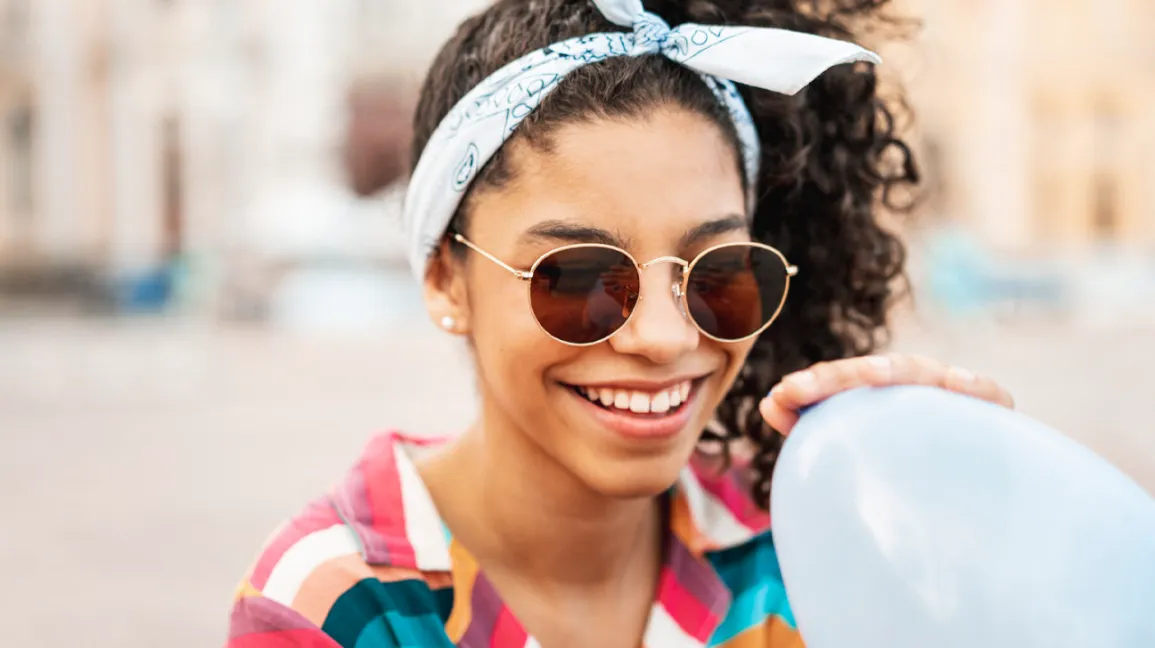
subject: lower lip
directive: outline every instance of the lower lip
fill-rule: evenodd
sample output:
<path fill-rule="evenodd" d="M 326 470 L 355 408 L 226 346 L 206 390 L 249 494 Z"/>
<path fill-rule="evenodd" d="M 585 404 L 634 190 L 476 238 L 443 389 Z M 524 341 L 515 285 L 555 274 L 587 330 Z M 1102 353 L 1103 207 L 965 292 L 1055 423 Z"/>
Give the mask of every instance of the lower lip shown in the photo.
<path fill-rule="evenodd" d="M 673 437 L 686 428 L 690 420 L 692 407 L 696 396 L 696 389 L 692 389 L 686 401 L 676 410 L 662 416 L 640 415 L 616 409 L 608 409 L 595 404 L 571 389 L 565 389 L 596 420 L 602 425 L 616 433 L 627 438 L 656 440 Z"/>

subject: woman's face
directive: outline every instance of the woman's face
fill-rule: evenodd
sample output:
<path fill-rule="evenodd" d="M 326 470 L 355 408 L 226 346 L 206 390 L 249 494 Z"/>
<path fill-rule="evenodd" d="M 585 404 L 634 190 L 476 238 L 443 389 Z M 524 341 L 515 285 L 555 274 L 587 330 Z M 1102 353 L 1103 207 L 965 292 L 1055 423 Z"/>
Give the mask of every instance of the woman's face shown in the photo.
<path fill-rule="evenodd" d="M 461 322 L 474 347 L 487 434 L 514 435 L 501 443 L 520 444 L 597 492 L 618 497 L 653 495 L 669 487 L 689 458 L 702 431 L 742 365 L 754 341 L 721 344 L 703 336 L 683 314 L 671 289 L 679 271 L 675 264 L 659 263 L 641 272 L 641 300 L 629 321 L 610 340 L 587 347 L 568 346 L 550 338 L 539 326 L 531 312 L 526 283 L 472 251 L 463 263 L 449 262 L 440 279 L 427 281 L 430 310 L 436 321 L 449 314 Z M 508 153 L 514 180 L 500 188 L 476 192 L 466 235 L 477 245 L 517 269 L 528 269 L 545 252 L 572 243 L 608 243 L 627 250 L 640 264 L 665 255 L 691 260 L 702 250 L 720 243 L 750 240 L 736 155 L 717 127 L 704 117 L 673 107 L 655 109 L 643 120 L 623 121 L 600 120 L 566 125 L 552 133 L 550 150 L 515 144 Z"/>

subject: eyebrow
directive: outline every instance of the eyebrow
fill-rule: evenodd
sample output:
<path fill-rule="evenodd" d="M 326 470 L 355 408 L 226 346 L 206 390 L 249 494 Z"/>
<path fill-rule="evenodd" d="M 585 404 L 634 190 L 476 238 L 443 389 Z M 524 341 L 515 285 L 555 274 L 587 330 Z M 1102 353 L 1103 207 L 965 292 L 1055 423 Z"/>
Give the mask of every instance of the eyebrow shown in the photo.
<path fill-rule="evenodd" d="M 745 217 L 737 214 L 732 214 L 721 218 L 705 222 L 687 231 L 681 238 L 679 242 L 679 248 L 683 249 L 714 237 L 739 231 L 747 231 L 749 226 Z"/>
<path fill-rule="evenodd" d="M 524 241 L 537 241 L 544 240 L 559 241 L 569 243 L 597 243 L 624 248 L 628 247 L 628 240 L 612 232 L 601 228 L 557 220 L 548 220 L 534 225 L 524 232 L 520 238 Z"/>
<path fill-rule="evenodd" d="M 520 238 L 527 242 L 546 240 L 570 243 L 598 243 L 626 249 L 630 248 L 630 240 L 611 231 L 596 227 L 558 220 L 548 220 L 534 225 L 524 232 Z M 679 241 L 679 248 L 685 248 L 714 237 L 748 229 L 748 224 L 744 215 L 732 214 L 702 223 L 687 231 Z"/>

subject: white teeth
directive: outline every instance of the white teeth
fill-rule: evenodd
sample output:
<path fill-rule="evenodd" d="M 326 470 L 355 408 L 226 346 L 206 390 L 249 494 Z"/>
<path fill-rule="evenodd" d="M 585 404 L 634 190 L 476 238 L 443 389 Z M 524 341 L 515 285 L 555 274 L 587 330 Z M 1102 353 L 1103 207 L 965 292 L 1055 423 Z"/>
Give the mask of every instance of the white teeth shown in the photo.
<path fill-rule="evenodd" d="M 618 409 L 629 409 L 631 398 L 630 392 L 622 390 L 616 390 L 614 396 L 614 401 L 613 406 Z"/>
<path fill-rule="evenodd" d="M 608 408 L 627 410 L 638 414 L 655 413 L 662 414 L 678 407 L 687 402 L 692 387 L 691 382 L 687 381 L 655 393 L 610 388 L 578 387 L 577 391 L 591 402 L 598 403 Z"/>
<path fill-rule="evenodd" d="M 670 408 L 670 400 L 668 391 L 662 391 L 653 396 L 650 403 L 650 411 L 654 413 L 666 413 Z"/>
<path fill-rule="evenodd" d="M 601 388 L 599 391 L 599 400 L 603 406 L 609 407 L 613 405 L 615 401 L 614 390 L 606 388 Z"/>

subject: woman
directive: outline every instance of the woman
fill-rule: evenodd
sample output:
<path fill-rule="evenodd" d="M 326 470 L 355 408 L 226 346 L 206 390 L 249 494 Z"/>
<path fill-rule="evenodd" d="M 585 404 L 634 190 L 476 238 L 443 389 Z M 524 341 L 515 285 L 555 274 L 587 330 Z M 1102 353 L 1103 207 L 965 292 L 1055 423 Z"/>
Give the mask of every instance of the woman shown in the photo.
<path fill-rule="evenodd" d="M 453 441 L 440 444 L 392 433 L 375 439 L 344 482 L 276 533 L 241 586 L 233 613 L 230 646 L 420 646 L 565 647 L 800 646 L 776 561 L 767 510 L 770 476 L 779 446 L 805 406 L 859 385 L 935 384 L 1009 406 L 1008 394 L 989 381 L 926 359 L 872 355 L 904 250 L 877 222 L 877 199 L 917 179 L 907 146 L 892 133 L 890 114 L 875 92 L 874 55 L 847 43 L 798 33 L 846 37 L 849 22 L 870 16 L 881 2 L 845 1 L 819 11 L 794 9 L 782 0 L 674 0 L 642 4 L 637 0 L 502 0 L 463 24 L 437 57 L 423 90 L 415 121 L 414 170 L 405 207 L 412 259 L 433 321 L 470 342 L 481 399 L 478 420 Z"/>

